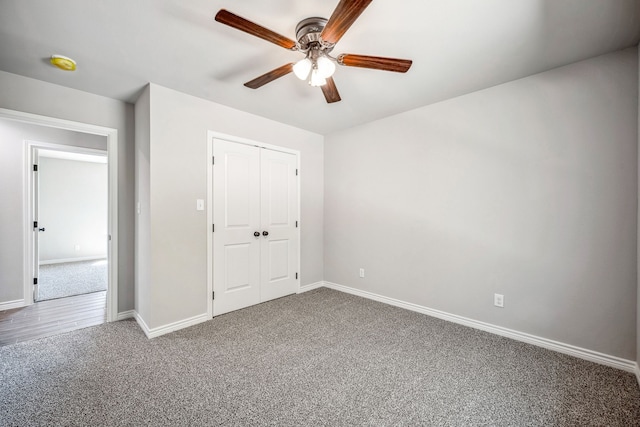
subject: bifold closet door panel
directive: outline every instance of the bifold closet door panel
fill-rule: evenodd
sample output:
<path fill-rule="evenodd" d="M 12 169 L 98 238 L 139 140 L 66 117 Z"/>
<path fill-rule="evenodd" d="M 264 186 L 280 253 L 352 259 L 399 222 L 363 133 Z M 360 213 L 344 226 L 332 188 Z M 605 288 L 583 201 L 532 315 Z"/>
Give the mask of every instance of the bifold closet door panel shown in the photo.
<path fill-rule="evenodd" d="M 296 272 L 298 267 L 298 234 L 296 226 L 298 207 L 298 189 L 296 172 L 297 160 L 295 155 L 267 149 L 261 149 L 261 222 L 263 234 L 261 238 L 261 303 L 297 292 Z"/>
<path fill-rule="evenodd" d="M 260 231 L 260 148 L 216 139 L 214 143 L 213 191 L 215 196 L 213 205 L 215 230 L 213 242 L 213 269 L 215 298 L 213 302 L 213 314 L 217 315 L 260 303 L 260 255 L 261 237 L 257 237 L 253 234 Z"/>

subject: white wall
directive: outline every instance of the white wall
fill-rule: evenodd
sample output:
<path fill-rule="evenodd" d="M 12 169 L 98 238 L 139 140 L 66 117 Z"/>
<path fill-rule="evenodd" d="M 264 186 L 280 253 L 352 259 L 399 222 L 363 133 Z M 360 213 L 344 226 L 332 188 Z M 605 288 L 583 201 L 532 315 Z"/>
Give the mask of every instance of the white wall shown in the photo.
<path fill-rule="evenodd" d="M 106 163 L 89 162 L 45 157 L 40 157 L 38 170 L 39 184 L 39 194 L 38 215 L 39 227 L 46 229 L 39 234 L 39 258 L 41 264 L 64 260 L 95 258 L 106 258 L 108 246 L 108 169 Z"/>
<path fill-rule="evenodd" d="M 206 211 L 195 211 L 195 199 L 207 199 L 207 131 L 213 131 L 298 150 L 301 156 L 301 284 L 314 283 L 323 280 L 323 138 L 319 135 L 151 84 L 149 93 L 150 129 L 149 133 L 150 147 L 148 158 L 140 161 L 140 173 L 149 164 L 149 181 L 138 180 L 138 194 L 145 206 L 144 195 L 149 192 L 149 243 L 138 243 L 138 251 L 147 250 L 149 254 L 138 253 L 137 258 L 149 256 L 149 278 L 138 275 L 137 287 L 150 294 L 150 309 L 143 319 L 151 329 L 207 313 L 208 296 L 207 290 L 207 238 L 211 225 L 207 223 Z M 138 156 L 145 157 L 144 147 L 139 147 Z"/>
<path fill-rule="evenodd" d="M 135 311 L 144 319 L 149 319 L 151 310 L 151 263 L 150 202 L 150 138 L 151 132 L 150 111 L 150 88 L 148 84 L 135 104 L 135 191 L 136 211 L 139 205 L 140 212 L 135 215 L 135 284 Z"/>
<path fill-rule="evenodd" d="M 23 236 L 25 215 L 24 206 L 23 181 L 26 175 L 25 140 L 29 140 L 98 149 L 106 149 L 106 138 L 98 136 L 39 126 L 26 124 L 8 120 L 0 119 L 0 303 L 11 301 L 21 300 L 24 295 L 24 264 L 23 260 L 24 248 Z"/>
<path fill-rule="evenodd" d="M 134 308 L 134 185 L 134 127 L 133 106 L 116 100 L 0 71 L 0 108 L 24 112 L 113 128 L 118 130 L 118 223 L 119 229 L 118 252 L 118 311 L 122 312 Z M 0 301 L 11 300 L 11 296 L 0 296 Z M 9 226 L 19 228 L 20 225 L 12 222 Z M 13 253 L 10 258 L 16 258 Z M 15 278 L 10 281 L 13 285 Z M 5 254 L 0 253 L 3 259 Z"/>
<path fill-rule="evenodd" d="M 638 186 L 638 60 L 635 48 L 592 59 L 412 111 L 327 136 L 325 140 L 325 280 L 635 361 L 636 357 L 636 312 L 637 308 L 636 233 Z M 493 293 L 505 294 L 505 308 L 493 307 Z M 358 268 L 365 268 L 365 279 L 358 278 Z"/>

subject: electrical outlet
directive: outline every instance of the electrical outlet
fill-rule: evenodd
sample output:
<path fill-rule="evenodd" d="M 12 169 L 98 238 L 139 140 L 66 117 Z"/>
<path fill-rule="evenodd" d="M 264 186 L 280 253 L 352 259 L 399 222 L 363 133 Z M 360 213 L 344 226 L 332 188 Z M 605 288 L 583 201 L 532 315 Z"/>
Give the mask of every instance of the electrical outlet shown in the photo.
<path fill-rule="evenodd" d="M 76 244 L 74 248 L 76 252 L 77 251 L 80 251 L 80 245 L 78 244 Z"/>
<path fill-rule="evenodd" d="M 363 268 L 360 268 L 359 271 L 359 276 L 360 278 L 364 278 L 365 276 L 365 272 Z"/>
<path fill-rule="evenodd" d="M 504 295 L 495 293 L 497 294 L 494 294 L 494 305 L 498 307 L 504 307 Z"/>

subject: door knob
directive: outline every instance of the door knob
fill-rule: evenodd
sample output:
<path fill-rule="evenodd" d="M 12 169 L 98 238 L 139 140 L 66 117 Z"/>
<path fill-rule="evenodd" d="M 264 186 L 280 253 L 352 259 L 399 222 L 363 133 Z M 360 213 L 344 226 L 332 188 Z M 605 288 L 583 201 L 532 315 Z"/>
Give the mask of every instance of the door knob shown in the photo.
<path fill-rule="evenodd" d="M 261 234 L 257 231 L 256 231 L 253 233 L 254 237 L 259 237 L 260 235 Z"/>
<path fill-rule="evenodd" d="M 263 231 L 262 233 L 264 237 L 265 235 L 265 237 L 269 235 L 268 231 Z"/>
<path fill-rule="evenodd" d="M 39 228 L 38 231 L 44 232 L 45 230 L 44 226 L 43 228 Z"/>

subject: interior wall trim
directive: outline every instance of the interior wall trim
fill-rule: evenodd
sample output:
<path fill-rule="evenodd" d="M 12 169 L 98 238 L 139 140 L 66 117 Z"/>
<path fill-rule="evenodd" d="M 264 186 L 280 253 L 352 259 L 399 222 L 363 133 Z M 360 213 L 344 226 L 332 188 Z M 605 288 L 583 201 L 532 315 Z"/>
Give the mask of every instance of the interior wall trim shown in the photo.
<path fill-rule="evenodd" d="M 638 385 L 640 386 L 640 364 L 639 366 L 636 362 L 635 371 L 635 373 L 637 381 L 638 381 Z"/>
<path fill-rule="evenodd" d="M 472 319 L 400 300 L 346 286 L 324 281 L 324 287 L 362 297 L 423 314 L 509 338 L 593 362 L 636 374 L 640 383 L 640 374 L 637 363 L 633 361 L 560 342 L 529 334 Z"/>
<path fill-rule="evenodd" d="M 140 327 L 149 339 L 163 335 L 207 321 L 212 319 L 206 313 L 158 327 L 154 328 L 149 328 L 147 324 L 137 312 L 133 311 L 133 316 Z"/>
<path fill-rule="evenodd" d="M 133 318 L 135 319 L 136 315 L 135 310 L 127 310 L 129 311 L 120 312 L 118 313 L 117 318 L 116 320 L 119 321 L 128 319 Z"/>
<path fill-rule="evenodd" d="M 0 311 L 3 311 L 18 308 L 25 307 L 26 303 L 24 299 L 18 299 L 20 300 L 15 300 L 3 302 L 0 302 Z"/>
<path fill-rule="evenodd" d="M 299 287 L 298 294 L 306 292 L 323 287 L 325 286 L 325 282 L 321 281 L 318 281 L 320 282 L 317 282 L 305 285 L 302 285 Z"/>

